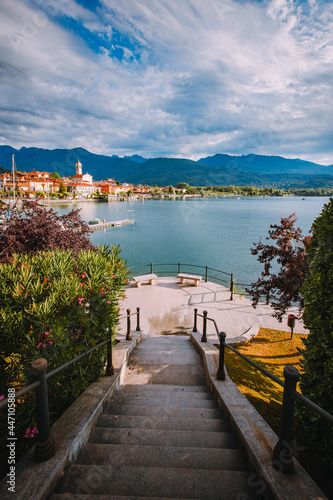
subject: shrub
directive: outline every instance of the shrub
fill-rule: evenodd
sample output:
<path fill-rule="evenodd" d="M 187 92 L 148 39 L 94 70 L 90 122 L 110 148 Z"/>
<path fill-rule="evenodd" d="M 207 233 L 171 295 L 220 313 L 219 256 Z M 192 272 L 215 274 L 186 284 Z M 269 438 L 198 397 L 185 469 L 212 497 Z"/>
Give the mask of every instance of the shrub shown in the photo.
<path fill-rule="evenodd" d="M 119 315 L 119 300 L 123 297 L 128 271 L 121 258 L 119 247 L 100 247 L 95 251 L 82 251 L 76 254 L 69 250 L 59 250 L 38 253 L 33 255 L 15 255 L 6 263 L 0 265 L 0 393 L 6 397 L 9 386 L 17 390 L 33 380 L 30 370 L 32 361 L 41 357 L 46 358 L 49 371 L 63 364 L 97 344 L 109 338 L 109 334 L 116 331 Z M 105 348 L 102 347 L 48 381 L 50 411 L 53 421 L 69 406 L 88 385 L 102 374 L 105 361 Z M 32 437 L 32 430 L 36 425 L 34 414 L 33 393 L 29 394 L 18 402 L 16 410 L 17 427 L 16 434 L 18 440 L 24 437 Z M 1 420 L 7 417 L 6 412 L 1 411 Z"/>
<path fill-rule="evenodd" d="M 79 215 L 79 210 L 73 210 L 68 214 L 61 216 L 51 209 L 47 209 L 38 205 L 38 201 L 31 201 L 27 200 L 22 202 L 22 208 L 16 208 L 11 211 L 10 219 L 4 224 L 0 226 L 0 262 L 6 262 L 13 254 L 34 253 L 45 250 L 60 249 L 70 249 L 75 252 L 82 250 L 94 250 L 95 248 L 90 241 L 90 230 L 87 224 L 83 223 Z M 1 209 L 0 213 L 6 214 L 7 209 Z"/>
<path fill-rule="evenodd" d="M 327 411 L 333 415 L 333 267 L 333 199 L 330 199 L 329 203 L 325 204 L 321 214 L 314 222 L 312 228 L 313 235 L 307 249 L 307 258 L 309 269 L 302 291 L 304 296 L 305 310 L 303 317 L 305 326 L 311 331 L 304 341 L 305 347 L 300 386 L 302 393 Z M 299 407 L 297 413 L 297 426 L 299 438 L 303 440 L 306 445 L 310 447 L 317 463 L 331 473 L 333 472 L 333 427 L 317 414 L 307 408 Z"/>

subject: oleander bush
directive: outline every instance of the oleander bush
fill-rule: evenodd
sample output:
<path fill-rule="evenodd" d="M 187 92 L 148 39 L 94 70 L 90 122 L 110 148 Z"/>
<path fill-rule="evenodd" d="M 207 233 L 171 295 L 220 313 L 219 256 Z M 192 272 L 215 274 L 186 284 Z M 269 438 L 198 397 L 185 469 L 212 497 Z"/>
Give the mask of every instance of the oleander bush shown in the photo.
<path fill-rule="evenodd" d="M 46 359 L 48 364 L 48 372 L 86 351 L 91 347 L 109 338 L 110 333 L 116 333 L 119 316 L 119 302 L 124 296 L 124 289 L 129 271 L 120 256 L 120 247 L 99 247 L 95 250 L 85 250 L 75 253 L 70 250 L 57 250 L 41 252 L 34 254 L 13 255 L 6 263 L 0 264 L 0 400 L 7 396 L 9 387 L 13 387 L 17 390 L 34 380 L 30 369 L 32 361 L 42 357 Z M 103 373 L 106 357 L 106 347 L 101 347 L 64 371 L 48 380 L 50 413 L 53 421 L 71 404 L 86 387 Z M 18 401 L 16 409 L 16 435 L 18 439 L 26 437 L 25 442 L 35 435 L 35 426 L 34 393 L 30 393 Z M 7 412 L 3 409 L 0 414 L 2 432 L 0 438 L 3 444 L 6 437 Z"/>

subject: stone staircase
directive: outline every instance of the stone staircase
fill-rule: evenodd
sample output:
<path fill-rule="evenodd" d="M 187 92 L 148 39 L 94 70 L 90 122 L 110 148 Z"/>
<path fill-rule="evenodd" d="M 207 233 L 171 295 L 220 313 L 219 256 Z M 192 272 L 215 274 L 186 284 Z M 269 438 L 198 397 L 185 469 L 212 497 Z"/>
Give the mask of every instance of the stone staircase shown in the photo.
<path fill-rule="evenodd" d="M 131 355 L 124 387 L 117 391 L 107 405 L 91 435 L 88 443 L 84 445 L 76 463 L 70 467 L 57 491 L 50 496 L 48 500 L 63 500 L 69 498 L 80 500 L 91 499 L 107 500 L 144 499 L 231 499 L 244 500 L 257 497 L 251 492 L 249 467 L 244 453 L 240 448 L 235 435 L 231 432 L 206 384 L 201 358 L 187 335 L 162 335 L 145 338 Z"/>

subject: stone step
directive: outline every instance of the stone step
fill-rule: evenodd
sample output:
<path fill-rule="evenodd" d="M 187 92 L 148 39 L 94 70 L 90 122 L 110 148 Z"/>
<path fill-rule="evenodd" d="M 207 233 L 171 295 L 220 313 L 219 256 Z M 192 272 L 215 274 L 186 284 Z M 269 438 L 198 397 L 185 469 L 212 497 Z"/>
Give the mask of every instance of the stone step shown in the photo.
<path fill-rule="evenodd" d="M 140 429 L 124 428 L 120 429 L 99 427 L 93 429 L 90 436 L 89 443 L 100 444 L 123 444 L 167 446 L 181 446 L 199 448 L 217 448 L 238 449 L 238 443 L 235 435 L 228 432 L 199 431 L 173 430 Z"/>
<path fill-rule="evenodd" d="M 130 364 L 134 363 L 140 358 L 140 364 L 150 363 L 157 364 L 172 364 L 174 365 L 191 364 L 195 363 L 196 361 L 201 364 L 201 358 L 199 354 L 195 352 L 190 351 L 187 349 L 180 349 L 169 350 L 161 348 L 162 349 L 154 349 L 150 350 L 145 348 L 145 346 L 135 348 L 135 353 L 130 359 Z"/>
<path fill-rule="evenodd" d="M 203 392 L 197 392 L 165 391 L 164 389 L 160 391 L 156 390 L 152 391 L 147 388 L 146 392 L 142 390 L 138 392 L 134 390 L 130 390 L 130 391 L 126 389 L 114 392 L 111 402 L 115 401 L 124 400 L 128 398 L 142 398 L 158 400 L 159 399 L 163 400 L 186 401 L 214 401 L 213 393 Z"/>
<path fill-rule="evenodd" d="M 171 446 L 134 445 L 106 444 L 87 444 L 83 448 L 76 463 L 88 465 L 98 465 L 109 464 L 117 466 L 124 466 L 137 465 L 146 467 L 150 466 L 173 468 L 186 468 L 203 469 L 226 470 L 243 471 L 247 470 L 247 464 L 245 455 L 241 450 L 233 449 L 198 448 Z"/>
<path fill-rule="evenodd" d="M 114 402 L 104 409 L 104 414 L 109 415 L 128 415 L 149 416 L 163 417 L 173 418 L 175 415 L 180 418 L 194 418 L 223 419 L 223 415 L 221 411 L 217 409 L 199 408 L 170 408 L 151 406 L 147 405 L 141 406 L 136 405 L 118 404 Z"/>
<path fill-rule="evenodd" d="M 163 398 L 159 397 L 129 396 L 120 397 L 119 395 L 116 395 L 110 405 L 111 408 L 113 403 L 121 404 L 145 406 L 145 405 L 161 407 L 178 408 L 217 408 L 217 402 L 213 399 L 209 400 L 193 399 L 187 399 L 167 397 Z"/>
<path fill-rule="evenodd" d="M 183 418 L 176 416 L 170 417 L 152 416 L 124 415 L 103 415 L 99 417 L 96 427 L 111 428 L 127 428 L 168 430 L 191 430 L 221 432 L 228 431 L 228 428 L 224 421 L 217 419 L 189 418 Z"/>
<path fill-rule="evenodd" d="M 203 369 L 199 364 L 191 365 L 167 365 L 155 364 L 149 363 L 143 364 L 135 362 L 133 365 L 128 367 L 126 373 L 125 383 L 130 385 L 143 384 L 154 384 L 188 386 L 206 386 L 206 381 Z"/>
<path fill-rule="evenodd" d="M 120 394 L 124 391 L 128 394 L 133 393 L 138 394 L 141 392 L 145 393 L 148 392 L 155 393 L 153 392 L 162 393 L 176 393 L 174 394 L 183 393 L 181 394 L 188 393 L 194 394 L 197 393 L 202 393 L 211 394 L 211 392 L 207 386 L 207 385 L 195 387 L 196 386 L 176 385 L 163 385 L 157 384 L 135 385 L 127 385 L 120 387 L 115 394 Z"/>
<path fill-rule="evenodd" d="M 174 468 L 127 466 L 97 465 L 73 465 L 70 469 L 62 488 L 62 492 L 68 492 L 76 494 L 97 495 L 147 496 L 160 498 L 167 497 L 177 499 L 184 498 L 214 500 L 221 498 L 228 500 L 239 498 L 247 498 L 249 472 Z"/>
<path fill-rule="evenodd" d="M 157 346 L 161 348 L 165 347 L 166 348 L 170 347 L 177 348 L 185 348 L 193 350 L 193 344 L 190 340 L 190 336 L 188 335 L 172 336 L 162 335 L 160 336 L 154 336 L 156 337 L 149 336 L 143 337 L 142 341 L 140 342 L 140 346 L 143 346 L 148 349 Z"/>
<path fill-rule="evenodd" d="M 135 496 L 104 495 L 103 496 L 97 495 L 91 495 L 66 493 L 62 494 L 57 493 L 51 495 L 48 500 L 103 500 L 175 500 L 174 498 L 172 499 L 164 497 L 153 497 L 139 496 L 135 495 Z M 192 500 L 190 499 L 181 499 L 184 500 Z"/>

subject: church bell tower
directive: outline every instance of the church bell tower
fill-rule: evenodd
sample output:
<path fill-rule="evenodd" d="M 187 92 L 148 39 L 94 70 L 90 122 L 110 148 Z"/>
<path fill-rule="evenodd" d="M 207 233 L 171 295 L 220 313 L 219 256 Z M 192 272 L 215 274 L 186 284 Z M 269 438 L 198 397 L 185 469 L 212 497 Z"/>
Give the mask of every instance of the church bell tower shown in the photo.
<path fill-rule="evenodd" d="M 76 174 L 78 175 L 82 175 L 82 165 L 80 161 L 78 160 L 75 165 L 76 167 Z"/>

